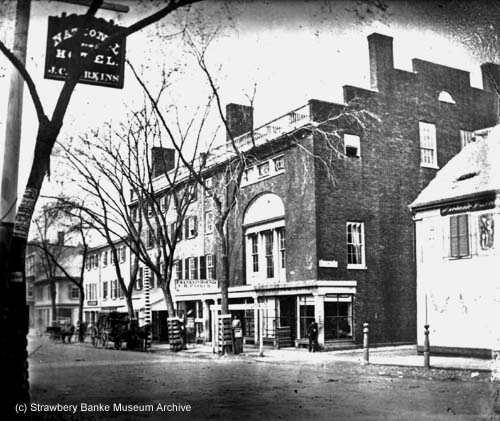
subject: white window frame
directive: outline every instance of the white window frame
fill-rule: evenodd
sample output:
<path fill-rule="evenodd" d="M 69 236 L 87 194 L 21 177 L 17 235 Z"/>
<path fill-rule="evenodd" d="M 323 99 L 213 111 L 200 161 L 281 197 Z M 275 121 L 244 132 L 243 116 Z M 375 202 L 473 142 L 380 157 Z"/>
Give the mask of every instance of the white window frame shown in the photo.
<path fill-rule="evenodd" d="M 366 248 L 364 223 L 362 222 L 348 221 L 346 224 L 346 234 L 347 256 L 347 269 L 366 269 L 366 261 L 365 250 Z M 357 246 L 361 247 L 360 252 L 361 263 L 349 263 L 349 245 L 356 247 Z M 353 242 L 349 242 L 349 226 L 355 226 L 360 228 L 360 242 L 361 243 L 357 244 Z"/>
<path fill-rule="evenodd" d="M 213 280 L 214 278 L 214 263 L 213 254 L 207 254 L 206 257 L 206 279 L 209 280 Z"/>
<path fill-rule="evenodd" d="M 277 174 L 283 172 L 284 172 L 285 168 L 284 155 L 280 155 L 276 157 L 275 156 L 272 160 L 275 174 L 276 173 Z"/>
<path fill-rule="evenodd" d="M 206 211 L 205 214 L 205 234 L 209 234 L 213 233 L 213 212 L 211 211 Z"/>
<path fill-rule="evenodd" d="M 358 158 L 361 157 L 360 144 L 360 136 L 351 134 L 344 134 L 344 152 L 346 156 L 355 158 L 354 157 Z M 354 155 L 350 154 L 347 153 L 348 148 L 352 148 L 356 150 L 356 152 Z"/>
<path fill-rule="evenodd" d="M 420 166 L 429 168 L 438 169 L 437 156 L 436 126 L 434 124 L 420 121 L 419 124 L 419 131 L 420 153 Z M 431 155 L 429 156 L 429 151 Z"/>

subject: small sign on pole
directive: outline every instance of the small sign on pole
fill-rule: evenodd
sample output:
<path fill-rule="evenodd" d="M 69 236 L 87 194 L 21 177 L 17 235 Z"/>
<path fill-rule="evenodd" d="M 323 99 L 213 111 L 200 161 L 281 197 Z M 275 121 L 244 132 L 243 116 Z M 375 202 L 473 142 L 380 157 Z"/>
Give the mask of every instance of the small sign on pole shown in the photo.
<path fill-rule="evenodd" d="M 123 28 L 101 18 L 91 18 L 85 27 L 86 16 L 74 14 L 67 16 L 63 13 L 62 17 L 49 16 L 44 78 L 64 81 L 68 73 L 68 68 L 73 52 L 78 52 L 82 57 L 86 57 L 90 51 L 94 49 L 112 35 Z M 96 55 L 90 67 L 84 70 L 79 80 L 80 83 L 123 89 L 124 77 L 125 47 L 125 38 L 110 44 L 105 50 Z M 75 36 L 78 32 L 81 27 L 82 35 L 80 45 L 75 45 Z"/>

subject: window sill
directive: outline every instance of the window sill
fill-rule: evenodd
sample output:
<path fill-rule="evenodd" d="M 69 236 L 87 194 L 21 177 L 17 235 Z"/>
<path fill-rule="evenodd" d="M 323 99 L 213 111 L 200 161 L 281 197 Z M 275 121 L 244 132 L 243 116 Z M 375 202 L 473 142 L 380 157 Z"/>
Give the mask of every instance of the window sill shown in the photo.
<path fill-rule="evenodd" d="M 432 169 L 439 170 L 439 166 L 438 166 L 435 164 L 428 164 L 422 163 L 420 164 L 421 168 L 427 168 Z"/>
<path fill-rule="evenodd" d="M 367 266 L 365 265 L 349 265 L 348 263 L 347 268 L 349 270 L 367 270 Z"/>

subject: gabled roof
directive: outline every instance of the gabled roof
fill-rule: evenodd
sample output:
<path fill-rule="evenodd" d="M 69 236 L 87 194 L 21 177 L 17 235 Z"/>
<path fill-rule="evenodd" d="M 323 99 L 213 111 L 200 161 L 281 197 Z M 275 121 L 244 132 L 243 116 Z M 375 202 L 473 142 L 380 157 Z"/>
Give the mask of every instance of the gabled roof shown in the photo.
<path fill-rule="evenodd" d="M 439 171 L 436 176 L 414 201 L 409 207 L 413 209 L 453 201 L 457 199 L 478 195 L 484 193 L 500 191 L 500 124 L 490 129 L 475 132 L 476 141 L 468 144 Z"/>

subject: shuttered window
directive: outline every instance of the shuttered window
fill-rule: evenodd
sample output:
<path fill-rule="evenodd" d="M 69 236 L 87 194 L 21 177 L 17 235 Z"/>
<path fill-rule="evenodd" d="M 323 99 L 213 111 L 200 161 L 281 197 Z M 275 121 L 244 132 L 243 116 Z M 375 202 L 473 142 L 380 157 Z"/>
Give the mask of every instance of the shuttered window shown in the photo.
<path fill-rule="evenodd" d="M 468 215 L 456 215 L 450 217 L 450 257 L 456 258 L 465 257 L 470 255 L 469 236 Z"/>

